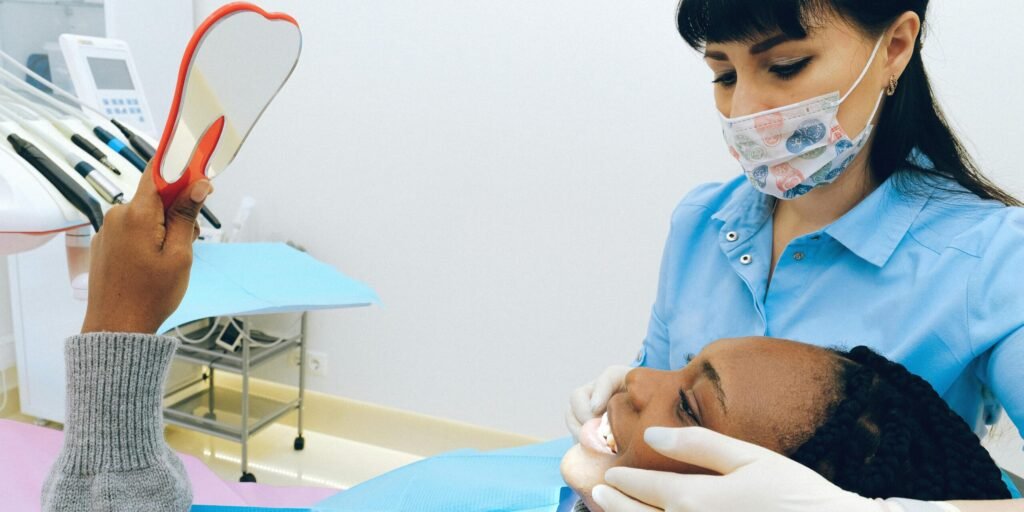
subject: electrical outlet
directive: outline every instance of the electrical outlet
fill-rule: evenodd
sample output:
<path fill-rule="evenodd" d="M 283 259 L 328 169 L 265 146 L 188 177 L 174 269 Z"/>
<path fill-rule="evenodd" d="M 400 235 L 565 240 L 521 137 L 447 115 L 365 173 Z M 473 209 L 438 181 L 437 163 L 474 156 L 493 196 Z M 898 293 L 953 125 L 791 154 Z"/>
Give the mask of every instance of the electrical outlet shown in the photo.
<path fill-rule="evenodd" d="M 326 376 L 328 372 L 328 358 L 326 353 L 321 352 L 307 351 L 307 368 L 312 376 Z"/>

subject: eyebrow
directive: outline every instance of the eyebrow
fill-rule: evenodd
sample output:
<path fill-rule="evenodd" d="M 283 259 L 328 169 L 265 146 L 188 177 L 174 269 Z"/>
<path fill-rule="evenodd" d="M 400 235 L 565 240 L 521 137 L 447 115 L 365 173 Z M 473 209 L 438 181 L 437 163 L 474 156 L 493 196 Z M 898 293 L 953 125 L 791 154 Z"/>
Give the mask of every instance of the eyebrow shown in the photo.
<path fill-rule="evenodd" d="M 752 55 L 763 53 L 785 42 L 794 39 L 785 34 L 778 34 L 774 36 L 757 43 L 750 47 L 749 52 Z M 722 52 L 714 51 L 705 51 L 705 58 L 720 61 L 724 61 L 728 60 L 727 55 Z"/>
<path fill-rule="evenodd" d="M 712 364 L 708 361 L 704 361 L 701 368 L 705 377 L 711 382 L 714 387 L 716 396 L 724 411 L 727 415 L 727 410 L 725 402 L 725 395 L 721 383 L 721 379 L 718 373 Z"/>

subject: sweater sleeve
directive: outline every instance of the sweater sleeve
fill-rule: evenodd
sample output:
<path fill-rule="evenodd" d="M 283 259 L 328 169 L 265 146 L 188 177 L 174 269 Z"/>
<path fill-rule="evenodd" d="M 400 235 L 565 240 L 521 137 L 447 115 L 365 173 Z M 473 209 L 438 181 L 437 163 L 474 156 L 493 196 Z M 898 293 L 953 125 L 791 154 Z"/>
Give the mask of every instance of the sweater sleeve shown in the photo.
<path fill-rule="evenodd" d="M 182 462 L 167 445 L 163 436 L 162 413 L 162 394 L 172 358 L 178 343 L 174 338 L 150 335 L 121 333 L 94 333 L 70 337 L 65 344 L 67 387 L 65 435 L 61 452 L 43 486 L 42 502 L 44 511 L 185 511 L 189 509 L 192 497 L 190 484 Z"/>

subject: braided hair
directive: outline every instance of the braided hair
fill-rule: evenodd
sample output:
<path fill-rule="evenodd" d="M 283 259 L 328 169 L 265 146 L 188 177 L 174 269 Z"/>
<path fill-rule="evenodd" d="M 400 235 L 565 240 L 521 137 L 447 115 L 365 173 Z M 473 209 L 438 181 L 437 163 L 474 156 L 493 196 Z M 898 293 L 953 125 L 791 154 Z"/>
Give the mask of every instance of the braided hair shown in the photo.
<path fill-rule="evenodd" d="M 831 350 L 840 358 L 837 379 L 840 399 L 829 410 L 823 423 L 790 457 L 821 474 L 841 488 L 869 498 L 899 497 L 922 500 L 963 500 L 1009 499 L 1010 495 L 997 466 L 964 420 L 953 412 L 927 381 L 865 347 L 860 346 L 848 351 Z"/>

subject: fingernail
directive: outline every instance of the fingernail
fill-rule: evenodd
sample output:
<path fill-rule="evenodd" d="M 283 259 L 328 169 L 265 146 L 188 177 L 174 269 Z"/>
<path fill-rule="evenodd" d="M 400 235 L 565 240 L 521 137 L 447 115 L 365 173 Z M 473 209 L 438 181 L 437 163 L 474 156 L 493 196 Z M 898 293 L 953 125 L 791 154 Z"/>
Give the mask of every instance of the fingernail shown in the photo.
<path fill-rule="evenodd" d="M 203 180 L 193 186 L 190 197 L 193 202 L 198 203 L 202 202 L 212 193 L 213 189 L 209 181 Z"/>
<path fill-rule="evenodd" d="M 607 506 L 606 499 L 607 501 L 607 494 L 608 488 L 604 485 L 598 485 L 593 488 L 591 495 L 594 501 L 603 508 Z"/>
<path fill-rule="evenodd" d="M 657 449 L 665 449 L 671 447 L 672 440 L 671 429 L 662 427 L 650 427 L 645 430 L 644 437 L 645 442 L 651 447 Z"/>

